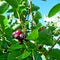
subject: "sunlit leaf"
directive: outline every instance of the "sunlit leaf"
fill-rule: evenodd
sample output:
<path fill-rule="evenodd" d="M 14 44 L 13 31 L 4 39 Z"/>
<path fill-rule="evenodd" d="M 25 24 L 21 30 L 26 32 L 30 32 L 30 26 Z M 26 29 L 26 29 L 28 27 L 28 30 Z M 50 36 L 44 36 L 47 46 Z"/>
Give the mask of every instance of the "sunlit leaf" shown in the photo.
<path fill-rule="evenodd" d="M 57 3 L 54 7 L 53 6 L 49 12 L 48 17 L 52 17 L 53 16 L 58 12 L 60 11 L 60 2 L 58 5 Z"/>
<path fill-rule="evenodd" d="M 36 40 L 38 37 L 38 30 L 36 29 L 32 31 L 26 38 L 28 40 Z"/>
<path fill-rule="evenodd" d="M 31 52 L 25 51 L 27 52 L 25 52 L 17 58 L 19 59 L 17 60 L 21 60 L 27 58 L 29 55 L 30 57 Z"/>
<path fill-rule="evenodd" d="M 16 50 L 24 47 L 24 45 L 14 44 L 10 46 L 9 51 Z"/>

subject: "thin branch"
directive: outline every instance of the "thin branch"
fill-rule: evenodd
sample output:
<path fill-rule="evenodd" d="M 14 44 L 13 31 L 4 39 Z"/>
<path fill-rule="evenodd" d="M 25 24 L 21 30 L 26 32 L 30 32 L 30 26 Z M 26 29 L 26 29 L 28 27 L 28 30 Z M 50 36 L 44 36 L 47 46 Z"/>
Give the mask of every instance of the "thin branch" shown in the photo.
<path fill-rule="evenodd" d="M 29 7 L 29 12 L 30 16 L 28 17 L 30 17 L 31 29 L 32 31 L 33 29 L 33 23 L 32 12 L 32 0 L 29 0 L 29 4 L 30 2 Z"/>
<path fill-rule="evenodd" d="M 16 11 L 19 19 L 21 22 L 20 18 L 20 15 L 18 11 Z"/>
<path fill-rule="evenodd" d="M 49 53 L 53 48 L 59 40 L 60 38 L 59 36 L 58 38 L 48 51 L 45 51 L 44 53 L 45 55 Z"/>
<path fill-rule="evenodd" d="M 16 10 L 20 23 L 22 27 L 23 29 L 24 27 L 24 25 L 22 20 L 21 20 L 19 12 Z"/>

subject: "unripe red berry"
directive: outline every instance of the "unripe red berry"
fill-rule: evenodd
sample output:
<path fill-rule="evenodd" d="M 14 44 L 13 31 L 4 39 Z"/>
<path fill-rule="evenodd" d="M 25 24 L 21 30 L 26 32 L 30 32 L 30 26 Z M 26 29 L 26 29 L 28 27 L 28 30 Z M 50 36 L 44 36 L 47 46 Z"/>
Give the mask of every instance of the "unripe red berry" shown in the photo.
<path fill-rule="evenodd" d="M 16 31 L 16 34 L 20 35 L 22 32 L 20 29 Z"/>
<path fill-rule="evenodd" d="M 41 27 L 40 29 L 41 31 L 44 30 L 44 27 Z"/>

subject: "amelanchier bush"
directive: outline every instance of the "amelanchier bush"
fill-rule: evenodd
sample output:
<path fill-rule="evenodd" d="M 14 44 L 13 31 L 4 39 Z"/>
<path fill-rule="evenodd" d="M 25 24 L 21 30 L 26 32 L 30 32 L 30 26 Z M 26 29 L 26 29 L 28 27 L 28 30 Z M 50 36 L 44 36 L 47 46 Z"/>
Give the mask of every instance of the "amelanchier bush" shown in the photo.
<path fill-rule="evenodd" d="M 60 38 L 59 36 L 57 40 L 56 40 L 52 37 L 57 36 L 60 34 L 60 30 L 59 28 L 56 32 L 56 28 L 58 28 L 52 23 L 50 23 L 45 26 L 42 25 L 39 21 L 42 17 L 40 12 L 39 11 L 39 7 L 33 4 L 32 1 L 33 0 L 0 0 L 0 60 L 60 60 L 60 50 L 58 49 L 53 49 L 53 48 L 56 44 L 60 44 L 59 40 Z M 48 15 L 48 17 L 52 17 L 54 15 L 58 12 L 60 11 L 60 4 L 58 4 L 54 6 L 50 11 Z M 47 47 L 50 46 L 50 48 L 46 49 L 47 48 L 44 46 L 48 46 Z"/>

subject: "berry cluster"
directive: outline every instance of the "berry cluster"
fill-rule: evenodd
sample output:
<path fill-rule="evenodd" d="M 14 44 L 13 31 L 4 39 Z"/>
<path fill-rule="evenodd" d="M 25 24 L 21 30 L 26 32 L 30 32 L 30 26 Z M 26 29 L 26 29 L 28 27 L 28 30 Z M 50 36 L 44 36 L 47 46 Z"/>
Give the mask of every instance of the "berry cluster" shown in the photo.
<path fill-rule="evenodd" d="M 17 31 L 12 33 L 13 38 L 17 39 L 20 45 L 21 44 L 23 43 L 23 38 L 24 40 L 25 36 L 20 29 L 18 30 Z"/>

